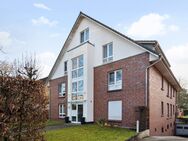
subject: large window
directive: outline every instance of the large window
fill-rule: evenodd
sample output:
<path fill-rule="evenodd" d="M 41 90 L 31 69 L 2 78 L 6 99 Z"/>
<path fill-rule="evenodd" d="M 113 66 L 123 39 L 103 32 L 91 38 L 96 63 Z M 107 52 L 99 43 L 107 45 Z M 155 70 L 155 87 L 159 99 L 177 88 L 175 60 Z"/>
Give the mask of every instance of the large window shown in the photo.
<path fill-rule="evenodd" d="M 83 76 L 84 72 L 84 59 L 83 55 L 80 56 L 72 59 L 72 99 L 75 100 L 81 99 L 83 98 L 84 84 Z"/>
<path fill-rule="evenodd" d="M 108 120 L 122 120 L 122 101 L 109 101 L 108 104 Z"/>
<path fill-rule="evenodd" d="M 103 46 L 103 63 L 109 62 L 113 60 L 113 45 L 114 44 L 110 43 Z"/>
<path fill-rule="evenodd" d="M 85 42 L 89 40 L 89 28 L 86 29 L 80 33 L 80 43 L 81 43 Z"/>
<path fill-rule="evenodd" d="M 117 70 L 109 73 L 108 76 L 108 89 L 109 91 L 118 90 L 122 89 L 122 70 L 120 69 L 121 70 Z"/>
<path fill-rule="evenodd" d="M 65 117 L 64 106 L 63 104 L 59 104 L 59 118 L 64 118 Z"/>
<path fill-rule="evenodd" d="M 65 83 L 61 83 L 59 84 L 58 85 L 58 92 L 60 97 L 61 97 L 65 96 L 66 92 L 66 84 Z"/>
<path fill-rule="evenodd" d="M 83 55 L 80 56 L 72 59 L 72 79 L 75 79 L 83 76 L 83 64 L 84 66 L 83 61 Z"/>
<path fill-rule="evenodd" d="M 81 81 L 76 81 L 72 83 L 72 95 L 75 96 L 82 96 L 83 94 L 83 80 L 79 80 Z"/>

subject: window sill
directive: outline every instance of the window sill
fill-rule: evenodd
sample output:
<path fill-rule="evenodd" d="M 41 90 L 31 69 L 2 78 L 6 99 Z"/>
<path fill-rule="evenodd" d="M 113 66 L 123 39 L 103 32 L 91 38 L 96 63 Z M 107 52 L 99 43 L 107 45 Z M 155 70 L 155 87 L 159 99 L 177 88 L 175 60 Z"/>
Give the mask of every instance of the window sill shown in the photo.
<path fill-rule="evenodd" d="M 65 98 L 65 96 L 59 96 L 59 98 Z"/>
<path fill-rule="evenodd" d="M 108 119 L 109 122 L 117 122 L 121 123 L 123 121 L 121 120 L 110 120 Z"/>
<path fill-rule="evenodd" d="M 64 116 L 59 116 L 59 119 L 64 119 L 66 117 Z"/>
<path fill-rule="evenodd" d="M 106 92 L 113 92 L 122 91 L 124 89 L 117 89 L 113 90 L 109 90 Z"/>

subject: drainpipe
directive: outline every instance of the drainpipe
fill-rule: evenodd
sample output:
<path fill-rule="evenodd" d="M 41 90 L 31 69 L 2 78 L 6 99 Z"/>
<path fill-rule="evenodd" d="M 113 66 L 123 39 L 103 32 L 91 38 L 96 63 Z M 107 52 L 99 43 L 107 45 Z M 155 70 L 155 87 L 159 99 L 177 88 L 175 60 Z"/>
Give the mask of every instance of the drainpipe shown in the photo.
<path fill-rule="evenodd" d="M 147 108 L 148 104 L 148 100 L 147 102 L 148 96 L 148 72 L 149 68 L 153 66 L 159 62 L 159 60 L 160 62 L 162 58 L 160 54 L 159 55 L 159 59 L 150 65 L 146 68 L 146 71 L 145 78 L 146 76 L 145 81 L 145 85 L 146 85 L 145 89 L 146 87 L 145 92 L 145 97 L 146 95 L 145 100 L 145 104 Z"/>

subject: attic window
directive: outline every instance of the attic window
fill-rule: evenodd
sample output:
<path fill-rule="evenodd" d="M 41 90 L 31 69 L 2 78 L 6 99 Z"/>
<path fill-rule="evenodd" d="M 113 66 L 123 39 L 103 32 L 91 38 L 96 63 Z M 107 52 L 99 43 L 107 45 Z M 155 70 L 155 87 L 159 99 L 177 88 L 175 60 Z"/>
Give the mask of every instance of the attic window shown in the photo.
<path fill-rule="evenodd" d="M 89 28 L 88 28 L 84 30 L 80 33 L 80 43 L 83 43 L 89 40 Z"/>

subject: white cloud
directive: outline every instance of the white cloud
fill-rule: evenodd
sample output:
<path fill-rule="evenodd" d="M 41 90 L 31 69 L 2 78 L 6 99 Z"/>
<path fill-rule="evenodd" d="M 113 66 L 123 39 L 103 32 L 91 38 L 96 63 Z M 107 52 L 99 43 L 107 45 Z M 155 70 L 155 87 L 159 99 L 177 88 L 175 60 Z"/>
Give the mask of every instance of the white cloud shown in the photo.
<path fill-rule="evenodd" d="M 187 86 L 188 88 L 188 74 L 187 76 L 188 68 L 188 54 L 187 56 L 188 50 L 188 42 L 187 44 L 175 46 L 167 50 L 166 51 L 166 55 L 169 60 L 171 63 L 172 69 L 173 71 L 176 75 L 179 80 L 179 78 L 184 79 L 182 80 L 186 82 L 182 82 L 184 83 L 187 83 L 186 87 Z"/>
<path fill-rule="evenodd" d="M 37 19 L 32 19 L 33 26 L 34 25 L 47 25 L 51 27 L 54 26 L 58 24 L 58 21 L 53 21 L 55 20 L 51 21 L 49 19 L 42 16 Z"/>
<path fill-rule="evenodd" d="M 170 31 L 178 31 L 179 29 L 179 27 L 175 25 L 170 25 L 169 28 Z"/>
<path fill-rule="evenodd" d="M 48 76 L 50 71 L 54 64 L 56 57 L 57 57 L 54 53 L 50 52 L 42 52 L 44 53 L 37 54 L 36 57 L 39 62 L 39 64 L 41 67 L 41 72 L 42 70 L 41 77 L 41 78 L 44 77 Z"/>
<path fill-rule="evenodd" d="M 49 7 L 42 3 L 34 3 L 33 6 L 37 8 L 48 10 L 51 10 Z"/>
<path fill-rule="evenodd" d="M 135 37 L 140 37 L 147 38 L 153 36 L 159 35 L 163 35 L 170 31 L 177 31 L 179 29 L 178 26 L 174 25 L 169 25 L 165 23 L 166 20 L 170 18 L 170 16 L 168 15 L 160 15 L 156 13 L 152 13 L 145 15 L 141 17 L 140 18 L 140 19 L 132 24 L 131 25 L 128 29 L 127 32 L 128 35 Z"/>
<path fill-rule="evenodd" d="M 11 45 L 12 41 L 11 37 L 9 32 L 0 32 L 0 49 L 2 47 L 6 47 Z"/>

